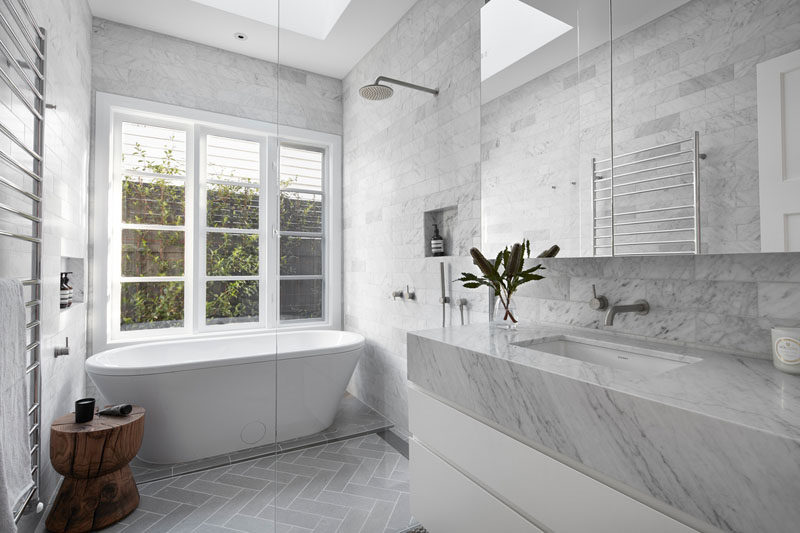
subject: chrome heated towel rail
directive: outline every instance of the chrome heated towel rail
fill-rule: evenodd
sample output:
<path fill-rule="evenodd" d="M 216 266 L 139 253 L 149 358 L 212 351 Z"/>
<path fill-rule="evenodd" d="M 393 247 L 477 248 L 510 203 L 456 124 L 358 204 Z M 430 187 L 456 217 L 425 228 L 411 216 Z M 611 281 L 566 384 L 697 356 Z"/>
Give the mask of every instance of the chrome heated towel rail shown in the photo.
<path fill-rule="evenodd" d="M 38 25 L 25 0 L 2 0 L 0 8 L 0 87 L 4 88 L 0 102 L 3 107 L 0 117 L 0 251 L 5 258 L 0 265 L 4 275 L 21 278 L 25 289 L 26 327 L 26 374 L 28 381 L 28 397 L 29 433 L 33 486 L 19 509 L 15 511 L 14 520 L 18 521 L 26 510 L 40 509 L 39 500 L 41 453 L 41 370 L 42 238 L 43 145 L 45 102 L 45 31 Z"/>
<path fill-rule="evenodd" d="M 618 155 L 612 159 L 592 160 L 592 210 L 593 214 L 592 243 L 594 256 L 657 255 L 672 254 L 696 254 L 700 252 L 699 161 L 706 158 L 699 150 L 699 132 L 689 138 Z"/>

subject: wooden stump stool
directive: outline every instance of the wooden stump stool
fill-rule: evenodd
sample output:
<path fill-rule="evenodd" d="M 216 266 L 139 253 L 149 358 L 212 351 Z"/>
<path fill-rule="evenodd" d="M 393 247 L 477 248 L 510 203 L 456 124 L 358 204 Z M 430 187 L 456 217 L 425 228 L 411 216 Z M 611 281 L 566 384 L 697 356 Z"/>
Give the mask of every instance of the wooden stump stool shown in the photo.
<path fill-rule="evenodd" d="M 135 457 L 142 443 L 145 409 L 135 406 L 131 414 L 121 417 L 95 415 L 92 421 L 82 424 L 74 424 L 74 413 L 62 416 L 52 423 L 50 437 L 50 458 L 54 469 L 65 477 L 46 522 L 47 530 L 53 532 L 85 532 L 107 527 L 131 513 L 139 505 L 139 494 L 128 463 Z"/>

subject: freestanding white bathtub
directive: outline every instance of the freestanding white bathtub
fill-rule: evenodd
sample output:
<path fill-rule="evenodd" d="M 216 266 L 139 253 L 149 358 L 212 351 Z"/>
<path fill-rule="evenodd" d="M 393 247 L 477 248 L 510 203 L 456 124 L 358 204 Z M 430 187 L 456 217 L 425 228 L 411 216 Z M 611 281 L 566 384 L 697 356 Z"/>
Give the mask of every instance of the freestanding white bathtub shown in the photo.
<path fill-rule="evenodd" d="M 314 331 L 254 334 L 139 344 L 105 351 L 86 359 L 86 370 L 108 402 L 137 404 L 146 408 L 145 434 L 139 457 L 151 463 L 173 463 L 189 461 L 273 443 L 277 424 L 277 439 L 281 441 L 310 435 L 331 426 L 348 382 L 363 351 L 364 336 L 350 332 L 320 330 Z"/>

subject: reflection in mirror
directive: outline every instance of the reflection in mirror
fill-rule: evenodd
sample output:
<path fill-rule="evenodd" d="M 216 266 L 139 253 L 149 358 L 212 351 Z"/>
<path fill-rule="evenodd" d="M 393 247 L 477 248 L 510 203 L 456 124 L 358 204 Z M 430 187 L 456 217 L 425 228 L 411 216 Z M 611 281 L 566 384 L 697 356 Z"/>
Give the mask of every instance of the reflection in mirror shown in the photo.
<path fill-rule="evenodd" d="M 524 236 L 539 250 L 558 243 L 564 256 L 648 255 L 800 251 L 800 150 L 793 150 L 800 140 L 800 3 L 792 0 L 615 0 L 604 2 L 516 0 L 516 8 L 541 12 L 571 27 L 534 50 L 522 50 L 499 71 L 489 43 L 482 43 L 482 176 L 484 245 L 491 249 Z M 532 15 L 525 19 L 517 12 L 514 23 L 506 21 L 506 31 L 513 31 L 518 20 L 528 20 L 528 34 L 554 35 L 554 29 Z M 483 6 L 482 23 L 499 25 L 488 8 L 497 0 Z M 491 29 L 482 27 L 482 38 L 493 35 Z M 613 170 L 610 150 L 614 146 Z"/>
<path fill-rule="evenodd" d="M 576 256 L 582 254 L 582 241 L 591 235 L 582 235 L 586 216 L 591 217 L 591 209 L 580 209 L 591 204 L 591 158 L 610 158 L 610 60 L 609 3 L 590 0 L 552 1 L 546 0 L 492 0 L 481 9 L 482 79 L 482 214 L 484 249 L 495 250 L 522 237 L 531 240 L 532 253 L 539 253 L 557 244 L 565 255 Z M 498 34 L 504 39 L 515 39 L 528 45 L 500 58 L 495 57 L 494 40 Z"/>
<path fill-rule="evenodd" d="M 800 174 L 797 151 L 782 153 L 800 131 L 800 76 L 800 30 L 800 6 L 794 0 L 696 0 L 680 2 L 613 0 L 613 90 L 614 100 L 613 127 L 615 162 L 614 191 L 615 253 L 692 253 L 697 238 L 702 253 L 729 253 L 800 250 L 800 206 L 784 202 L 783 198 L 800 198 Z M 695 135 L 700 152 L 708 156 L 699 160 L 694 152 Z M 637 20 L 629 15 L 637 8 L 646 8 Z M 696 234 L 694 217 L 699 213 L 699 238 Z M 783 72 L 795 71 L 794 75 L 781 79 Z M 786 99 L 781 102 L 781 89 Z"/>

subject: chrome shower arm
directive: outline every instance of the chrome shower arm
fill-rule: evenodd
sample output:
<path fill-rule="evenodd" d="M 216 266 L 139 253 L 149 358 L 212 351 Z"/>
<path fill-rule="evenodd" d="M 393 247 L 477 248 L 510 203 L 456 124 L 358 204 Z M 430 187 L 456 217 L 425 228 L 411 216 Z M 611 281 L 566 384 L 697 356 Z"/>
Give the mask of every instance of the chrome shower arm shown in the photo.
<path fill-rule="evenodd" d="M 383 76 L 380 76 L 376 79 L 375 84 L 380 84 L 381 81 L 402 86 L 436 95 L 440 94 L 438 89 L 432 89 L 418 85 L 387 77 Z"/>

